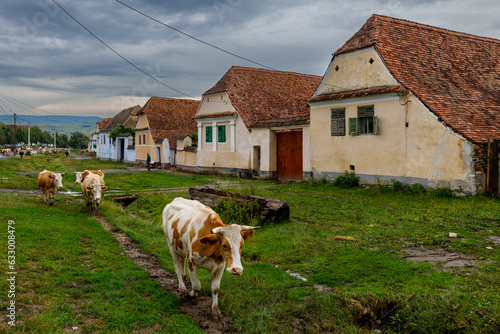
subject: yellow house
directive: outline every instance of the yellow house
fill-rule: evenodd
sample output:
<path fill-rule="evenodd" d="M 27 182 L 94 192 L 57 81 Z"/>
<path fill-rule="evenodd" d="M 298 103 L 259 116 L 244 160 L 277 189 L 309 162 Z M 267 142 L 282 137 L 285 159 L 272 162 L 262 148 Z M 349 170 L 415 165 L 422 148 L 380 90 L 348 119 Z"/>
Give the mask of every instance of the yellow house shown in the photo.
<path fill-rule="evenodd" d="M 311 109 L 311 165 L 313 178 L 331 180 L 347 171 L 355 172 L 366 185 L 395 180 L 408 184 L 419 183 L 427 187 L 448 187 L 458 193 L 473 194 L 487 187 L 498 193 L 498 157 L 491 154 L 492 147 L 499 147 L 500 129 L 500 41 L 471 35 L 374 14 L 357 33 L 335 52 L 321 83 L 309 102 Z"/>
<path fill-rule="evenodd" d="M 192 119 L 198 108 L 200 101 L 191 99 L 182 99 L 158 97 L 151 97 L 140 111 L 135 130 L 135 137 L 136 163 L 146 163 L 147 153 L 150 154 L 152 162 L 155 162 L 157 166 L 167 167 L 176 164 L 176 147 L 177 139 L 197 132 L 196 122 Z"/>
<path fill-rule="evenodd" d="M 309 113 L 308 100 L 320 82 L 321 77 L 296 73 L 233 66 L 219 81 L 216 85 L 203 94 L 199 109 L 195 117 L 198 129 L 198 144 L 196 156 L 196 170 L 201 171 L 213 171 L 234 175 L 256 176 L 264 178 L 273 178 L 302 179 L 304 172 L 310 167 L 303 161 L 309 161 L 310 148 Z"/>

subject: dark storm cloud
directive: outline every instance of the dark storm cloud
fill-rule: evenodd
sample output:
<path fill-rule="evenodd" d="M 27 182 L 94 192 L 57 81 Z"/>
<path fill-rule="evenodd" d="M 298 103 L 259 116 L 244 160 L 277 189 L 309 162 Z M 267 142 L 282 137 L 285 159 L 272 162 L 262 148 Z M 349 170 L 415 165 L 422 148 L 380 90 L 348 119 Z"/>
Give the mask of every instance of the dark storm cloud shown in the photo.
<path fill-rule="evenodd" d="M 120 107 L 118 102 L 133 103 L 128 97 L 170 96 L 199 96 L 215 84 L 232 65 L 259 67 L 254 64 L 210 47 L 156 22 L 113 0 L 88 0 L 84 1 L 56 0 L 66 10 L 110 47 L 133 64 L 184 94 L 179 93 L 160 84 L 139 71 L 105 46 L 71 18 L 51 0 L 17 0 L 2 4 L 0 12 L 0 90 L 30 104 L 55 106 L 53 110 L 62 110 L 68 106 L 73 110 L 80 110 L 76 104 L 108 100 L 114 101 L 96 108 L 96 113 L 114 115 Z M 124 3 L 166 24 L 213 45 L 275 69 L 320 75 L 324 74 L 332 53 L 357 31 L 373 13 L 381 14 L 489 37 L 499 37 L 500 28 L 496 17 L 499 7 L 497 0 L 482 0 L 472 3 L 466 0 L 362 0 L 346 2 L 339 0 L 190 0 L 176 1 L 154 0 L 123 0 Z"/>

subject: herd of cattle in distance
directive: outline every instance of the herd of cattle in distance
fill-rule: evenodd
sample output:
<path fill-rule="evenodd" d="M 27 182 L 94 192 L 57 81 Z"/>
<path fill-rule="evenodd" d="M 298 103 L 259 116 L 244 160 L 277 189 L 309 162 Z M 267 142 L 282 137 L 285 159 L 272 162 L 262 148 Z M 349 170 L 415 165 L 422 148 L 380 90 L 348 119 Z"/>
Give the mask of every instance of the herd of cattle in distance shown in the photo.
<path fill-rule="evenodd" d="M 91 211 L 96 214 L 99 214 L 99 206 L 103 191 L 107 188 L 103 179 L 105 174 L 100 170 L 86 170 L 82 172 L 75 172 L 76 176 L 76 183 L 81 185 L 81 190 L 87 200 L 87 207 L 91 207 Z M 44 203 L 49 202 L 49 205 L 54 205 L 54 200 L 57 190 L 63 188 L 62 177 L 65 173 L 61 173 L 44 170 L 38 174 L 38 185 L 44 197 Z"/>
<path fill-rule="evenodd" d="M 260 226 L 246 226 L 234 224 L 224 224 L 219 215 L 210 208 L 196 200 L 188 200 L 179 196 L 165 207 L 162 214 L 163 231 L 167 239 L 169 249 L 173 259 L 174 268 L 178 279 L 178 288 L 181 293 L 186 293 L 187 291 L 184 281 L 186 277 L 186 260 L 191 280 L 191 290 L 188 294 L 192 297 L 197 296 L 201 289 L 201 284 L 197 274 L 200 268 L 207 270 L 212 278 L 211 288 L 212 294 L 212 314 L 217 317 L 221 315 L 218 304 L 218 297 L 222 277 L 227 264 L 227 271 L 234 275 L 241 275 L 243 271 L 241 260 L 241 251 L 245 241 L 249 239 Z M 87 200 L 87 204 L 95 214 L 99 214 L 99 205 L 102 193 L 106 188 L 104 181 L 104 174 L 101 170 L 76 172 L 76 183 L 81 183 L 81 189 Z M 49 199 L 49 205 L 54 205 L 54 197 L 57 189 L 62 188 L 62 174 L 44 170 L 39 174 L 38 184 L 44 196 L 45 204 Z"/>

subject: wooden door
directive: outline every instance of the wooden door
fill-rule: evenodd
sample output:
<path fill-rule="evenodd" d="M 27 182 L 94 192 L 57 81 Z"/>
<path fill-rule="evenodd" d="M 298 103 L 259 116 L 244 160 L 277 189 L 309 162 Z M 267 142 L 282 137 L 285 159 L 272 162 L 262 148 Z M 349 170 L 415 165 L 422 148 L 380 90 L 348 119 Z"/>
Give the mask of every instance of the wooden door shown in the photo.
<path fill-rule="evenodd" d="M 303 180 L 303 162 L 302 131 L 295 131 L 291 132 L 277 132 L 277 174 L 278 178 L 283 179 Z"/>

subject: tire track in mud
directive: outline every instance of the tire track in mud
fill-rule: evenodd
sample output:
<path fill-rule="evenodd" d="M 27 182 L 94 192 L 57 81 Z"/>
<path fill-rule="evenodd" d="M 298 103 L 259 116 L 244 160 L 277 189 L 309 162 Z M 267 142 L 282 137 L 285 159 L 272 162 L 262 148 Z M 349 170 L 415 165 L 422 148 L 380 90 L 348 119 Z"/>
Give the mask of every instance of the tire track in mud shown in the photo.
<path fill-rule="evenodd" d="M 187 316 L 194 320 L 202 330 L 210 334 L 233 333 L 237 333 L 232 324 L 232 318 L 228 316 L 214 317 L 211 312 L 211 297 L 191 297 L 187 294 L 181 294 L 178 289 L 178 282 L 176 274 L 166 270 L 162 266 L 157 260 L 155 256 L 144 251 L 136 246 L 124 232 L 120 231 L 115 231 L 112 226 L 104 218 L 97 216 L 93 216 L 101 225 L 103 229 L 109 232 L 119 243 L 124 252 L 135 264 L 139 266 L 149 274 L 151 279 L 157 282 L 165 289 L 180 299 L 181 303 L 180 310 L 180 314 Z M 186 286 L 190 286 L 190 282 L 186 282 Z"/>

